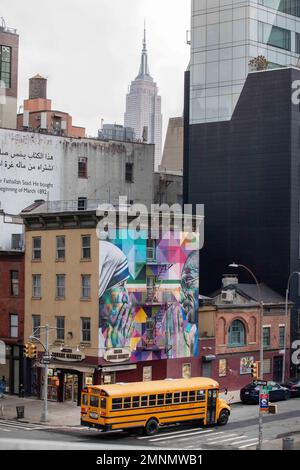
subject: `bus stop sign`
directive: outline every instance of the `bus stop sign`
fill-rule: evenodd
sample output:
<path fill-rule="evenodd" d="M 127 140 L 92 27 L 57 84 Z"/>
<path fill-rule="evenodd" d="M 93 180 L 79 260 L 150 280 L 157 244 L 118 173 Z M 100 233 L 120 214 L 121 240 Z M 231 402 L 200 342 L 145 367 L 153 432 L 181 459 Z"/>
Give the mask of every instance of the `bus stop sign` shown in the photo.
<path fill-rule="evenodd" d="M 263 412 L 268 412 L 269 410 L 269 394 L 267 393 L 261 393 L 260 396 L 260 411 Z"/>

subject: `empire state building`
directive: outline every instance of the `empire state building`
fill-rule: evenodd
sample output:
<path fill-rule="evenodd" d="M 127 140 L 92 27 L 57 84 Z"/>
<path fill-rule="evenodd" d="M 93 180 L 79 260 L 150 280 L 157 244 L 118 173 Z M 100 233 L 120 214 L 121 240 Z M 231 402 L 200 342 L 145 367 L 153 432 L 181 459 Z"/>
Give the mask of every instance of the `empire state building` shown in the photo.
<path fill-rule="evenodd" d="M 158 87 L 151 76 L 149 71 L 147 50 L 146 43 L 146 29 L 144 29 L 143 47 L 142 52 L 139 73 L 135 80 L 131 82 L 130 90 L 126 98 L 126 111 L 124 117 L 124 126 L 134 128 L 137 139 L 151 144 L 155 144 L 155 157 L 154 168 L 157 171 L 161 161 L 162 151 L 162 125 L 161 102 L 161 98 L 158 94 Z"/>

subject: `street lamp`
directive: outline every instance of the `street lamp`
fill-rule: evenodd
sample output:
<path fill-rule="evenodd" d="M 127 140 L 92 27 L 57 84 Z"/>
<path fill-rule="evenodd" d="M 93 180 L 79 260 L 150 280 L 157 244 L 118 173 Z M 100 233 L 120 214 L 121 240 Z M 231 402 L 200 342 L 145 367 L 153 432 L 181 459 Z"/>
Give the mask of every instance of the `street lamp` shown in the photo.
<path fill-rule="evenodd" d="M 285 379 L 286 359 L 286 348 L 287 344 L 286 339 L 287 332 L 288 318 L 288 301 L 290 288 L 290 284 L 291 280 L 294 275 L 298 275 L 300 278 L 300 272 L 294 271 L 289 276 L 286 290 L 285 307 L 285 324 L 284 337 L 283 352 L 284 350 L 282 373 L 282 383 L 284 383 Z"/>
<path fill-rule="evenodd" d="M 263 305 L 260 286 L 258 280 L 254 274 L 249 268 L 241 264 L 233 263 L 228 266 L 234 268 L 243 268 L 251 275 L 255 282 L 258 290 L 260 309 L 261 328 L 260 331 L 260 379 L 263 379 Z M 259 437 L 258 450 L 262 450 L 263 436 L 263 430 L 262 413 L 259 405 Z M 262 385 L 260 385 L 260 397 L 262 393 Z"/>

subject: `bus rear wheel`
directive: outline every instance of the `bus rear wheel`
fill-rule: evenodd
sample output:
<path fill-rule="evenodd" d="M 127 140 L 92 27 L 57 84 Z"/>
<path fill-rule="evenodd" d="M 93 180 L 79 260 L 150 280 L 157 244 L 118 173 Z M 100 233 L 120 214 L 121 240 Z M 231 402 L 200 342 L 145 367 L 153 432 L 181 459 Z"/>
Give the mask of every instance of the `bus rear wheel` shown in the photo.
<path fill-rule="evenodd" d="M 219 416 L 218 423 L 220 425 L 226 425 L 228 421 L 229 417 L 229 413 L 228 410 L 222 410 Z"/>
<path fill-rule="evenodd" d="M 159 427 L 158 422 L 154 419 L 150 419 L 147 423 L 145 427 L 144 431 L 147 436 L 153 436 L 156 434 L 157 434 Z"/>

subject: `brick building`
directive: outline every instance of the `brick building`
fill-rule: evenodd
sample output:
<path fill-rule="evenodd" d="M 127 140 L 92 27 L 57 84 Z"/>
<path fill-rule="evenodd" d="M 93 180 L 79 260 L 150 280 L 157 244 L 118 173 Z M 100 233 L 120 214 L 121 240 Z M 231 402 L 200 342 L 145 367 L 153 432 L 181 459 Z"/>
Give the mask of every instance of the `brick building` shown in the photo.
<path fill-rule="evenodd" d="M 261 311 L 258 299 L 258 290 L 256 285 L 239 283 L 236 277 L 225 277 L 222 289 L 213 294 L 211 299 L 203 298 L 199 313 L 200 346 L 199 351 L 202 363 L 202 375 L 212 377 L 218 381 L 222 387 L 237 391 L 252 380 L 250 367 L 252 362 L 260 360 Z M 285 315 L 285 299 L 266 286 L 261 283 L 260 288 L 264 307 L 263 320 L 264 362 L 264 379 L 282 382 L 282 372 L 284 356 L 286 358 L 285 378 L 290 376 L 290 336 L 289 329 L 291 304 L 288 305 L 288 316 Z M 284 344 L 287 345 L 284 355 Z"/>
<path fill-rule="evenodd" d="M 5 376 L 6 381 L 9 393 L 15 394 L 19 393 L 19 385 L 23 382 L 22 373 L 23 349 L 24 325 L 24 253 L 20 251 L 0 251 L 0 340 L 4 342 L 6 347 L 6 364 L 0 364 L 0 377 Z"/>
<path fill-rule="evenodd" d="M 72 116 L 71 116 L 66 112 L 52 109 L 52 100 L 47 98 L 47 79 L 39 75 L 37 75 L 29 79 L 29 99 L 24 100 L 23 113 L 17 115 L 17 129 L 22 130 L 32 130 L 57 135 L 76 138 L 85 138 L 85 128 L 76 126 L 73 126 Z"/>

